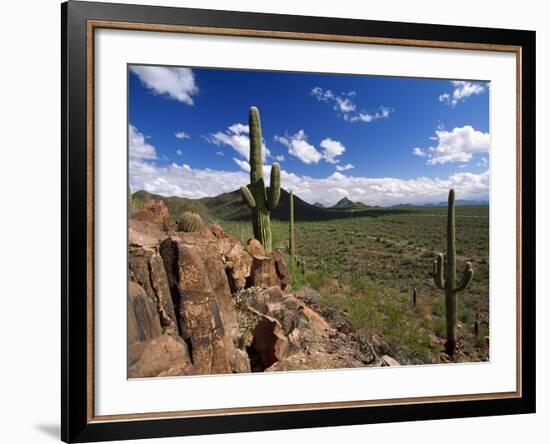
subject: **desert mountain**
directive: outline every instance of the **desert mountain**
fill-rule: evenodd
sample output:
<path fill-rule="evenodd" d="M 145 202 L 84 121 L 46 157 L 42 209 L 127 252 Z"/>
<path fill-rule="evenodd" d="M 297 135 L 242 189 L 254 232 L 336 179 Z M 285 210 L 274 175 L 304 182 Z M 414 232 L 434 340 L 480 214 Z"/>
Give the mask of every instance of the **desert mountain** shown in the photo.
<path fill-rule="evenodd" d="M 339 201 L 332 207 L 331 208 L 340 210 L 355 211 L 360 211 L 369 208 L 367 205 L 361 202 L 356 202 L 352 201 L 346 197 L 344 197 Z"/>

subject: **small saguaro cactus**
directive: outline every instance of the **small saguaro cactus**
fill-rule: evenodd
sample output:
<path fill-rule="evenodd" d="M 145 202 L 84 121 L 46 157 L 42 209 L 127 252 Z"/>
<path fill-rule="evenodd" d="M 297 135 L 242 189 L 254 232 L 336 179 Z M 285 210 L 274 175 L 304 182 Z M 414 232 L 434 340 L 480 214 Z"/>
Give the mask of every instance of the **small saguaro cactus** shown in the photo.
<path fill-rule="evenodd" d="M 412 299 L 413 306 L 416 306 L 417 300 L 417 289 L 415 288 L 413 288 Z"/>
<path fill-rule="evenodd" d="M 455 218 L 455 193 L 452 188 L 449 193 L 448 202 L 447 231 L 447 244 L 446 263 L 444 267 L 444 257 L 442 253 L 438 254 L 436 259 L 433 264 L 433 274 L 435 285 L 440 289 L 445 290 L 446 322 L 446 331 L 447 335 L 446 348 L 446 352 L 450 357 L 455 353 L 456 345 L 457 293 L 465 289 L 472 280 L 474 273 L 471 262 L 466 263 L 460 282 L 457 283 L 456 268 Z"/>
<path fill-rule="evenodd" d="M 245 204 L 252 210 L 253 230 L 255 238 L 260 241 L 266 252 L 272 252 L 272 238 L 270 222 L 270 211 L 276 208 L 279 202 L 280 196 L 280 165 L 274 162 L 271 167 L 270 186 L 266 191 L 263 176 L 262 136 L 259 112 L 256 107 L 251 107 L 249 113 L 250 157 L 250 184 L 247 186 L 242 186 L 240 190 L 242 198 Z"/>
<path fill-rule="evenodd" d="M 290 256 L 292 259 L 296 255 L 295 244 L 294 218 L 294 199 L 293 192 L 291 190 L 289 200 L 290 213 L 289 222 L 289 244 Z"/>
<path fill-rule="evenodd" d="M 203 226 L 203 222 L 201 216 L 197 213 L 190 211 L 185 211 L 181 216 L 178 222 L 178 230 L 186 232 L 196 232 L 200 230 Z"/>

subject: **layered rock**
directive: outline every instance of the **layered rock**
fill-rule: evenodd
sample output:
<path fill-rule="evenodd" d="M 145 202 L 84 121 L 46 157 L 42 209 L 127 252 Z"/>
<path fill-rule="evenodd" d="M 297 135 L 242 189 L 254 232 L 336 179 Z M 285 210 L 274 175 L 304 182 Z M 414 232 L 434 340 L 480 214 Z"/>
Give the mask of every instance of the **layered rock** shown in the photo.
<path fill-rule="evenodd" d="M 192 360 L 198 374 L 214 374 L 249 371 L 250 368 L 247 355 L 235 347 L 233 340 L 238 332 L 237 318 L 223 263 L 213 236 L 199 236 L 194 233 L 179 234 L 160 243 L 160 249 L 168 275 L 172 297 L 176 302 L 181 337 L 190 345 Z"/>
<path fill-rule="evenodd" d="M 186 345 L 182 339 L 176 336 L 164 334 L 153 339 L 140 342 L 130 345 L 128 351 L 128 378 L 173 376 L 194 375 L 195 371 Z"/>
<path fill-rule="evenodd" d="M 288 292 L 291 279 L 282 253 L 278 250 L 267 254 L 258 240 L 251 239 L 244 248 L 237 238 L 225 234 L 219 224 L 211 229 L 204 227 L 194 232 L 180 232 L 171 221 L 168 211 L 161 201 L 151 201 L 132 214 L 129 222 L 128 319 L 128 377 L 145 377 L 235 373 L 255 371 L 277 371 L 355 367 L 365 365 L 365 360 L 357 344 L 350 340 L 347 329 L 330 326 L 317 311 L 318 296 L 303 292 L 292 294 Z"/>
<path fill-rule="evenodd" d="M 240 346 L 248 350 L 252 360 L 253 371 L 282 371 L 335 368 L 363 367 L 365 363 L 358 344 L 352 342 L 344 335 L 335 330 L 317 313 L 293 295 L 284 293 L 277 286 L 266 289 L 254 287 L 238 294 L 239 320 L 242 328 L 241 335 L 242 341 Z"/>

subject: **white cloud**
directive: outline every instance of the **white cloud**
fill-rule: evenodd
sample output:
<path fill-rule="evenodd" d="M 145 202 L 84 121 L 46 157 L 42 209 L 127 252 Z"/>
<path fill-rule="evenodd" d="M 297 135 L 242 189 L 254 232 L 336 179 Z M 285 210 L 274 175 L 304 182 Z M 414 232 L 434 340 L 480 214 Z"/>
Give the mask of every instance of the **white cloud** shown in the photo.
<path fill-rule="evenodd" d="M 233 133 L 238 135 L 243 133 L 248 134 L 249 132 L 249 126 L 240 123 L 236 123 L 228 127 L 229 132 Z"/>
<path fill-rule="evenodd" d="M 285 156 L 281 154 L 279 155 L 275 155 L 274 158 L 277 162 L 280 162 L 285 161 Z"/>
<path fill-rule="evenodd" d="M 475 83 L 467 81 L 451 81 L 452 86 L 454 87 L 452 93 L 444 93 L 439 96 L 439 101 L 451 106 L 451 107 L 455 107 L 458 103 L 473 95 L 481 94 L 485 91 L 485 87 L 479 83 Z"/>
<path fill-rule="evenodd" d="M 349 164 L 343 165 L 337 165 L 336 168 L 337 171 L 346 171 L 354 168 L 354 165 L 347 163 Z"/>
<path fill-rule="evenodd" d="M 366 122 L 370 122 L 382 119 L 388 118 L 391 111 L 388 107 L 381 107 L 380 110 L 374 113 L 361 112 L 355 115 L 344 115 L 344 119 L 353 122 L 359 121 Z"/>
<path fill-rule="evenodd" d="M 489 171 L 479 174 L 464 172 L 455 174 L 447 178 L 436 178 L 420 177 L 412 179 L 353 177 L 336 172 L 326 178 L 315 178 L 297 175 L 283 170 L 281 174 L 281 184 L 287 190 L 292 190 L 300 197 L 311 203 L 319 201 L 325 205 L 332 205 L 343 196 L 372 205 L 388 206 L 403 203 L 417 204 L 446 201 L 449 189 L 454 188 L 459 199 L 483 200 L 488 198 L 489 182 Z M 199 198 L 236 190 L 249 182 L 249 174 L 245 170 L 233 172 L 208 169 L 195 169 L 185 164 L 179 165 L 174 163 L 166 166 L 160 166 L 144 160 L 134 161 L 130 160 L 130 182 L 132 190 L 146 190 L 150 192 L 167 196 L 177 195 L 182 197 Z M 267 184 L 269 181 L 270 166 L 266 166 L 263 173 Z"/>
<path fill-rule="evenodd" d="M 340 161 L 336 158 L 344 153 L 346 149 L 344 145 L 340 142 L 329 138 L 326 138 L 321 141 L 320 146 L 324 149 L 323 156 L 327 162 L 332 163 L 337 163 Z"/>
<path fill-rule="evenodd" d="M 357 96 L 355 91 L 344 92 L 339 95 L 328 89 L 326 90 L 318 86 L 311 89 L 311 95 L 317 99 L 318 101 L 326 103 L 339 113 L 346 121 L 353 122 L 371 122 L 382 119 L 388 118 L 391 111 L 391 109 L 387 107 L 381 106 L 379 111 L 372 113 L 357 110 L 357 106 L 350 97 Z"/>
<path fill-rule="evenodd" d="M 156 94 L 161 95 L 165 95 L 170 98 L 189 105 L 193 105 L 193 96 L 199 92 L 199 89 L 195 82 L 193 71 L 188 68 L 158 67 L 156 66 L 131 66 L 130 70 L 137 75 L 144 85 Z"/>
<path fill-rule="evenodd" d="M 428 156 L 427 165 L 442 164 L 456 162 L 467 162 L 477 153 L 485 153 L 489 151 L 490 145 L 490 134 L 475 130 L 472 126 L 467 125 L 463 127 L 455 127 L 452 131 L 440 130 L 436 130 L 435 135 L 435 139 L 437 142 L 437 146 L 431 146 L 426 150 L 418 149 L 418 153 L 422 152 Z M 415 147 L 413 154 L 417 155 Z"/>
<path fill-rule="evenodd" d="M 176 150 L 176 154 L 180 156 L 183 155 L 183 154 L 182 150 L 178 149 Z"/>
<path fill-rule="evenodd" d="M 419 157 L 426 157 L 427 155 L 427 153 L 420 148 L 418 147 L 414 147 L 412 151 L 412 154 Z"/>
<path fill-rule="evenodd" d="M 251 169 L 248 161 L 246 161 L 233 157 L 233 161 L 243 170 L 247 172 L 250 172 Z"/>
<path fill-rule="evenodd" d="M 132 125 L 130 123 L 128 132 L 129 138 L 129 155 L 130 159 L 139 160 L 152 160 L 157 158 L 155 147 L 145 142 L 145 136 L 140 132 Z"/>
<path fill-rule="evenodd" d="M 176 138 L 184 140 L 186 139 L 190 139 L 190 135 L 183 131 L 179 131 L 181 132 L 176 132 L 175 135 Z"/>
<path fill-rule="evenodd" d="M 218 146 L 227 145 L 234 149 L 240 156 L 249 161 L 250 151 L 250 140 L 248 135 L 249 131 L 249 126 L 240 123 L 236 123 L 228 127 L 226 131 L 219 131 L 208 136 L 206 140 Z M 263 148 L 262 153 L 264 160 L 271 154 L 269 149 L 263 142 L 262 146 Z"/>
<path fill-rule="evenodd" d="M 217 151 L 216 154 L 216 155 L 221 156 L 223 157 L 224 155 L 225 154 L 221 151 Z"/>
<path fill-rule="evenodd" d="M 323 155 L 312 145 L 307 142 L 307 136 L 303 130 L 299 130 L 296 134 L 289 136 L 275 136 L 274 140 L 286 146 L 287 146 L 289 154 L 298 158 L 306 164 L 317 163 L 323 158 Z"/>
<path fill-rule="evenodd" d="M 372 205 L 388 206 L 403 203 L 419 204 L 444 201 L 447 197 L 449 189 L 454 188 L 459 199 L 483 200 L 488 198 L 489 184 L 489 170 L 479 174 L 464 172 L 455 174 L 447 178 L 437 178 L 421 177 L 411 179 L 356 177 L 336 172 L 324 178 L 315 178 L 303 176 L 281 170 L 281 182 L 283 187 L 309 202 L 319 202 L 325 205 L 332 205 L 343 196 Z M 145 137 L 134 127 L 130 125 L 130 149 L 129 172 L 131 190 L 145 190 L 159 195 L 198 198 L 217 195 L 236 190 L 249 182 L 249 166 L 247 162 L 234 156 L 233 161 L 240 167 L 242 171 L 229 171 L 208 169 L 196 169 L 186 164 L 157 165 L 155 147 L 145 142 Z M 271 165 L 264 165 L 264 179 L 268 184 Z M 349 164 L 344 166 L 336 165 L 344 171 L 349 168 Z"/>

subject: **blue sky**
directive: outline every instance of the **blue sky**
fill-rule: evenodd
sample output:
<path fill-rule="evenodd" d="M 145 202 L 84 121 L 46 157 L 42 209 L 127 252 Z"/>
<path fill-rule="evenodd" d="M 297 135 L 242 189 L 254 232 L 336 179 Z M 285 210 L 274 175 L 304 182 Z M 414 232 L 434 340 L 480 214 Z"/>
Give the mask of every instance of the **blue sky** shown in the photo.
<path fill-rule="evenodd" d="M 327 74 L 141 66 L 133 65 L 128 70 L 129 114 L 129 176 L 132 190 L 145 189 L 158 194 L 203 197 L 237 189 L 248 181 L 248 108 L 253 105 L 260 109 L 267 165 L 277 161 L 282 165 L 282 185 L 311 203 L 317 201 L 329 205 L 344 197 L 376 205 L 437 202 L 444 200 L 449 188 L 454 186 L 460 199 L 488 199 L 490 138 L 489 131 L 489 86 L 486 82 Z"/>

